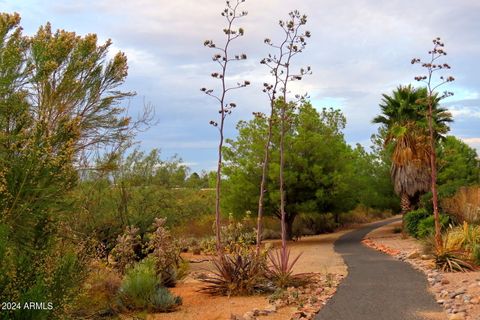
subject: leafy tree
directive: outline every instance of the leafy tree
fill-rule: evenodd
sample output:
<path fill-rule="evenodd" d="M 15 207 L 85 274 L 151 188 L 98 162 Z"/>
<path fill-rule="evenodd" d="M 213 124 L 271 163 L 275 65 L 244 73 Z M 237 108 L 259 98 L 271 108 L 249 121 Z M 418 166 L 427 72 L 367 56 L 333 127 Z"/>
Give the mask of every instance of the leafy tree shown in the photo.
<path fill-rule="evenodd" d="M 415 76 L 415 80 L 425 83 L 427 87 L 427 96 L 423 99 L 423 103 L 429 108 L 426 111 L 426 117 L 428 125 L 429 158 L 430 162 L 431 186 L 433 210 L 435 225 L 435 235 L 436 249 L 440 252 L 443 246 L 440 217 L 438 206 L 437 177 L 436 148 L 437 139 L 435 121 L 435 114 L 434 110 L 439 100 L 454 94 L 450 92 L 445 92 L 442 96 L 438 97 L 437 89 L 447 83 L 454 81 L 452 76 L 445 77 L 440 75 L 439 82 L 435 82 L 434 75 L 445 69 L 450 69 L 449 64 L 439 62 L 440 59 L 447 54 L 444 48 L 444 44 L 438 36 L 433 41 L 433 48 L 428 52 L 429 57 L 425 62 L 418 58 L 412 59 L 411 64 L 420 64 L 426 71 L 426 75 Z"/>
<path fill-rule="evenodd" d="M 389 96 L 384 93 L 381 105 L 382 114 L 374 118 L 373 122 L 382 124 L 384 131 L 384 144 L 391 156 L 391 175 L 395 191 L 401 198 L 401 206 L 403 214 L 411 210 L 412 206 L 418 202 L 419 196 L 429 190 L 429 158 L 428 135 L 426 128 L 425 114 L 427 106 L 421 101 L 427 97 L 427 91 L 424 87 L 416 89 L 410 86 L 400 86 Z M 435 135 L 439 137 L 449 130 L 447 123 L 451 121 L 451 115 L 436 104 L 432 107 L 435 124 Z"/>
<path fill-rule="evenodd" d="M 228 67 L 232 61 L 237 61 L 244 60 L 248 57 L 244 53 L 235 55 L 231 54 L 231 45 L 233 41 L 244 35 L 244 28 L 234 29 L 234 22 L 238 19 L 247 15 L 247 11 L 240 11 L 239 7 L 246 0 L 235 0 L 234 5 L 230 1 L 226 1 L 226 8 L 222 11 L 221 15 L 226 19 L 227 25 L 223 30 L 226 37 L 225 43 L 219 48 L 211 39 L 204 42 L 205 46 L 218 52 L 213 55 L 212 60 L 218 64 L 220 68 L 220 72 L 214 72 L 210 75 L 221 82 L 219 94 L 215 94 L 213 89 L 202 88 L 201 91 L 215 99 L 219 104 L 219 109 L 220 119 L 219 123 L 213 120 L 209 123 L 219 130 L 218 158 L 216 180 L 216 194 L 215 217 L 216 245 L 219 256 L 222 252 L 220 222 L 221 214 L 220 210 L 222 173 L 223 159 L 222 151 L 224 140 L 224 133 L 225 119 L 237 105 L 233 102 L 228 102 L 228 93 L 233 90 L 239 89 L 250 85 L 249 81 L 240 82 L 235 85 L 231 86 L 227 83 Z"/>
<path fill-rule="evenodd" d="M 71 209 L 65 198 L 78 181 L 77 169 L 81 156 L 98 147 L 119 146 L 128 142 L 132 136 L 136 125 L 126 115 L 120 104 L 133 93 L 118 91 L 127 74 L 127 60 L 123 53 L 116 54 L 112 60 L 107 59 L 107 52 L 112 42 L 98 45 L 96 35 L 78 36 L 74 33 L 60 30 L 53 33 L 49 24 L 41 27 L 33 37 L 22 36 L 19 14 L 0 14 L 0 239 L 0 250 L 3 254 L 0 263 L 0 301 L 53 301 L 55 310 L 36 311 L 32 313 L 27 310 L 12 311 L 8 317 L 27 319 L 50 319 L 61 315 L 64 306 L 72 296 L 82 274 L 82 253 L 72 245 L 76 242 L 69 238 L 72 230 L 60 221 Z"/>
<path fill-rule="evenodd" d="M 441 141 L 437 149 L 438 180 L 439 190 L 439 196 L 444 197 L 452 196 L 457 191 L 459 187 L 471 185 L 480 182 L 480 169 L 478 157 L 476 150 L 454 136 L 448 136 L 442 141 Z"/>
<path fill-rule="evenodd" d="M 292 114 L 292 124 L 285 141 L 285 186 L 287 203 L 285 217 L 287 238 L 291 239 L 293 222 L 299 213 L 320 213 L 331 212 L 338 213 L 352 209 L 358 202 L 358 189 L 353 189 L 352 185 L 359 186 L 356 182 L 352 184 L 356 168 L 354 152 L 345 142 L 342 132 L 345 125 L 345 118 L 338 110 L 324 109 L 320 113 L 308 103 L 303 103 L 297 112 Z M 225 199 L 227 209 L 239 214 L 256 207 L 259 194 L 255 192 L 262 174 L 262 154 L 258 152 L 265 144 L 268 120 L 264 118 L 256 117 L 252 120 L 239 122 L 237 126 L 239 133 L 235 140 L 227 140 L 228 147 L 225 148 L 225 159 L 229 162 L 224 171 L 227 177 L 226 186 L 228 191 Z M 265 213 L 281 218 L 279 207 L 280 192 L 278 191 L 278 179 L 280 172 L 278 143 L 280 143 L 280 124 L 277 120 L 273 129 L 271 153 L 272 161 L 269 167 L 266 190 L 268 195 L 265 199 Z"/>

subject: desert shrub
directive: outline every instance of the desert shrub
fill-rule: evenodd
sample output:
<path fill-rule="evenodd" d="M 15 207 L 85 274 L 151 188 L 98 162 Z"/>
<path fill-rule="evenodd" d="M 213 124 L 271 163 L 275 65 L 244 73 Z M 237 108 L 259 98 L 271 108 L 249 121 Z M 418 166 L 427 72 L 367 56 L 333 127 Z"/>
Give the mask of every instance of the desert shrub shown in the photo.
<path fill-rule="evenodd" d="M 154 232 L 147 234 L 148 241 L 146 244 L 146 251 L 155 263 L 155 268 L 157 273 L 162 280 L 162 285 L 169 287 L 175 286 L 177 279 L 177 269 L 179 268 L 181 259 L 180 254 L 180 248 L 176 241 L 175 242 L 170 233 L 165 227 L 166 219 L 161 218 L 157 218 L 153 224 Z"/>
<path fill-rule="evenodd" d="M 445 212 L 453 216 L 458 223 L 462 223 L 465 221 L 469 223 L 480 223 L 480 186 L 473 186 L 471 187 L 463 187 L 458 190 L 452 197 L 446 198 L 441 201 L 441 206 L 444 211 Z"/>
<path fill-rule="evenodd" d="M 213 275 L 202 279 L 206 285 L 200 291 L 213 295 L 222 295 L 226 296 L 241 295 L 249 295 L 268 290 L 267 282 L 265 278 L 266 254 L 263 253 L 258 256 L 254 249 L 236 251 L 231 253 L 222 255 L 213 261 L 214 266 Z"/>
<path fill-rule="evenodd" d="M 444 245 L 447 250 L 452 251 L 459 252 L 463 252 L 466 257 L 476 265 L 479 265 L 480 261 L 480 226 L 474 225 L 470 225 L 465 222 L 462 226 L 457 226 L 452 228 L 448 230 L 448 237 L 445 237 L 444 241 Z"/>
<path fill-rule="evenodd" d="M 128 310 L 146 310 L 152 312 L 165 312 L 172 311 L 181 304 L 181 298 L 173 296 L 167 289 L 161 286 L 161 280 L 158 276 L 156 270 L 156 264 L 153 258 L 146 258 L 127 271 L 122 282 L 119 292 L 119 300 L 122 307 Z"/>
<path fill-rule="evenodd" d="M 121 278 L 119 273 L 105 264 L 99 261 L 94 261 L 89 269 L 88 277 L 86 278 L 81 291 L 76 300 L 71 312 L 73 318 L 91 317 L 113 315 L 116 311 L 115 300 L 121 285 Z"/>
<path fill-rule="evenodd" d="M 392 216 L 392 212 L 389 210 L 382 210 L 368 207 L 364 205 L 359 204 L 352 210 L 348 212 L 340 214 L 339 220 L 341 225 L 346 225 L 364 223 L 370 222 L 375 220 L 382 219 Z"/>
<path fill-rule="evenodd" d="M 228 224 L 221 226 L 221 238 L 223 247 L 227 253 L 232 253 L 236 251 L 245 249 L 255 244 L 256 242 L 256 229 L 251 226 L 250 212 L 246 212 L 245 216 L 239 222 L 234 218 L 232 214 L 229 214 Z M 207 237 L 202 239 L 200 243 L 201 251 L 207 254 L 212 254 L 216 253 L 216 242 L 215 237 Z"/>
<path fill-rule="evenodd" d="M 231 252 L 235 251 L 237 246 L 243 247 L 252 245 L 256 243 L 256 233 L 255 229 L 249 226 L 250 218 L 251 213 L 248 210 L 242 220 L 238 221 L 234 220 L 233 214 L 229 214 L 228 224 L 221 227 L 221 235 L 224 247 L 227 252 Z"/>
<path fill-rule="evenodd" d="M 442 246 L 443 247 L 439 248 L 434 252 L 436 265 L 441 270 L 445 272 L 464 272 L 469 270 L 473 270 L 476 268 L 472 262 L 471 256 L 467 250 L 466 251 L 463 245 L 459 245 L 459 241 L 450 241 L 451 236 L 449 231 L 447 231 L 444 236 Z M 432 236 L 432 240 L 434 240 Z"/>
<path fill-rule="evenodd" d="M 316 213 L 303 213 L 298 215 L 294 222 L 293 226 L 294 234 L 298 236 L 325 233 L 333 232 L 339 226 L 335 221 L 335 216 L 331 213 L 324 213 L 320 214 Z"/>
<path fill-rule="evenodd" d="M 150 300 L 153 307 L 153 311 L 158 312 L 169 312 L 173 311 L 182 304 L 182 300 L 180 296 L 174 296 L 167 288 L 161 287 L 156 290 L 154 295 L 152 296 Z"/>
<path fill-rule="evenodd" d="M 402 228 L 400 227 L 396 227 L 393 229 L 393 233 L 396 234 L 398 234 L 402 232 Z"/>
<path fill-rule="evenodd" d="M 53 303 L 54 309 L 37 310 L 24 308 L 13 310 L 2 310 L 1 315 L 7 319 L 37 319 L 41 320 L 54 319 L 65 317 L 72 302 L 77 294 L 84 275 L 84 263 L 81 251 L 73 248 L 71 244 L 66 245 L 55 243 L 45 251 L 41 250 L 36 253 L 9 246 L 0 249 L 6 254 L 0 259 L 0 301 L 10 301 L 20 303 L 23 307 L 24 303 L 35 302 Z"/>
<path fill-rule="evenodd" d="M 216 253 L 216 242 L 215 237 L 211 236 L 209 237 L 208 237 L 201 239 L 200 244 L 200 248 L 202 253 L 203 252 L 205 254 L 212 254 Z"/>
<path fill-rule="evenodd" d="M 471 257 L 473 262 L 476 266 L 480 266 L 480 244 L 476 243 L 475 244 L 472 249 Z"/>
<path fill-rule="evenodd" d="M 416 234 L 414 236 L 417 238 L 425 238 L 435 233 L 435 220 L 433 215 L 430 216 L 419 221 Z M 448 216 L 444 215 L 440 215 L 440 224 L 443 231 L 448 225 L 450 220 Z"/>
<path fill-rule="evenodd" d="M 135 262 L 139 260 L 137 252 L 141 250 L 142 245 L 141 238 L 139 234 L 139 229 L 133 226 L 128 226 L 130 227 L 126 227 L 124 233 L 117 238 L 117 242 L 115 246 L 110 253 L 113 259 L 112 263 L 116 269 L 123 273 L 124 273 L 126 269 L 132 266 Z"/>
<path fill-rule="evenodd" d="M 420 209 L 411 211 L 406 214 L 405 215 L 403 219 L 404 219 L 404 226 L 408 234 L 412 236 L 416 237 L 418 232 L 418 226 L 421 220 L 422 220 L 429 217 L 430 215 L 428 211 L 422 208 Z"/>
<path fill-rule="evenodd" d="M 264 228 L 262 232 L 262 238 L 263 240 L 276 239 L 280 239 L 281 237 L 281 231 Z"/>

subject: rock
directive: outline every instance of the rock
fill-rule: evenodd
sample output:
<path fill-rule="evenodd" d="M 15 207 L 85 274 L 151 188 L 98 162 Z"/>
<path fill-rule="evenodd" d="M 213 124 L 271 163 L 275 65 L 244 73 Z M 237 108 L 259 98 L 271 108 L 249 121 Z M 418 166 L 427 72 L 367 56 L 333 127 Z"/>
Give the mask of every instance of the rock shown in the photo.
<path fill-rule="evenodd" d="M 478 304 L 480 301 L 480 299 L 478 298 L 474 298 L 470 300 L 470 303 L 473 304 Z"/>
<path fill-rule="evenodd" d="M 437 303 L 440 304 L 444 304 L 445 302 L 445 300 L 437 300 Z"/>
<path fill-rule="evenodd" d="M 460 313 L 456 313 L 449 316 L 449 320 L 464 320 L 465 318 L 465 313 L 461 312 Z"/>
<path fill-rule="evenodd" d="M 463 295 L 466 291 L 466 289 L 464 288 L 460 288 L 455 291 L 456 292 L 450 293 L 449 297 L 452 299 L 456 298 L 461 295 Z"/>
<path fill-rule="evenodd" d="M 441 280 L 441 284 L 444 285 L 448 284 L 451 282 L 449 280 L 444 278 L 444 279 Z"/>
<path fill-rule="evenodd" d="M 243 317 L 239 315 L 231 314 L 230 319 L 231 320 L 245 320 L 244 317 Z"/>
<path fill-rule="evenodd" d="M 407 254 L 406 258 L 409 259 L 415 259 L 420 257 L 420 252 L 417 250 L 415 250 Z"/>
<path fill-rule="evenodd" d="M 256 317 L 255 317 L 253 312 L 247 312 L 243 315 L 243 319 L 246 320 L 256 320 Z"/>
<path fill-rule="evenodd" d="M 465 313 L 461 312 L 457 313 L 455 313 L 451 315 L 448 319 L 449 320 L 465 320 Z"/>
<path fill-rule="evenodd" d="M 435 258 L 431 255 L 429 255 L 423 254 L 425 255 L 422 255 L 419 257 L 423 260 L 429 260 Z"/>
<path fill-rule="evenodd" d="M 277 311 L 277 307 L 274 305 L 268 305 L 268 306 L 264 308 L 264 310 L 270 313 L 275 313 Z"/>

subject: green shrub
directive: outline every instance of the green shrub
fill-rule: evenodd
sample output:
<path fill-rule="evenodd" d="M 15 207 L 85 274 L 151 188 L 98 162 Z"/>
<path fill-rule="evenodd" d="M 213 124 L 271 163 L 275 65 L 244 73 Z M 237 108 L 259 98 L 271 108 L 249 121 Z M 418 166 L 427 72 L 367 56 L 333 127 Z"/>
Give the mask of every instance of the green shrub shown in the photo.
<path fill-rule="evenodd" d="M 122 306 L 129 310 L 146 310 L 152 312 L 165 312 L 172 311 L 181 304 L 181 298 L 173 296 L 167 289 L 161 286 L 161 280 L 157 275 L 154 259 L 148 258 L 136 264 L 133 268 L 128 270 L 122 282 L 119 292 L 120 301 Z"/>
<path fill-rule="evenodd" d="M 269 229 L 270 228 L 264 228 L 262 234 L 262 240 L 276 239 L 280 239 L 281 237 L 281 231 Z"/>
<path fill-rule="evenodd" d="M 242 220 L 236 221 L 231 213 L 229 215 L 229 220 L 228 224 L 221 227 L 221 236 L 225 250 L 228 252 L 232 252 L 235 251 L 237 246 L 244 247 L 256 244 L 256 233 L 255 229 L 249 226 L 250 218 L 251 213 L 248 210 Z"/>
<path fill-rule="evenodd" d="M 293 226 L 293 233 L 297 236 L 317 234 L 334 232 L 339 225 L 335 222 L 335 216 L 331 213 L 324 213 L 320 214 L 316 213 L 301 213 L 295 220 Z"/>
<path fill-rule="evenodd" d="M 119 291 L 123 305 L 130 309 L 146 309 L 150 303 L 150 299 L 155 293 L 158 287 L 160 287 L 161 280 L 157 275 L 155 268 L 155 263 L 153 259 L 145 259 L 138 263 L 132 268 L 127 271 L 124 277 Z"/>
<path fill-rule="evenodd" d="M 476 244 L 475 244 L 472 249 L 472 259 L 475 264 L 475 265 L 479 266 L 480 264 L 480 245 Z"/>
<path fill-rule="evenodd" d="M 415 235 L 416 238 L 420 238 L 422 239 L 432 235 L 435 233 L 435 220 L 433 215 L 430 216 L 421 220 L 418 224 L 417 228 L 417 232 Z M 441 228 L 442 230 L 446 228 L 448 226 L 449 222 L 449 217 L 445 215 L 440 215 L 440 222 Z"/>
<path fill-rule="evenodd" d="M 420 221 L 430 216 L 429 212 L 422 208 L 420 209 L 408 212 L 404 217 L 404 226 L 408 234 L 414 237 L 417 237 L 418 227 Z"/>
<path fill-rule="evenodd" d="M 155 294 L 151 297 L 150 301 L 153 307 L 153 311 L 158 312 L 170 312 L 175 310 L 178 306 L 182 304 L 182 300 L 181 297 L 172 295 L 168 289 L 163 287 L 161 287 L 156 290 Z"/>

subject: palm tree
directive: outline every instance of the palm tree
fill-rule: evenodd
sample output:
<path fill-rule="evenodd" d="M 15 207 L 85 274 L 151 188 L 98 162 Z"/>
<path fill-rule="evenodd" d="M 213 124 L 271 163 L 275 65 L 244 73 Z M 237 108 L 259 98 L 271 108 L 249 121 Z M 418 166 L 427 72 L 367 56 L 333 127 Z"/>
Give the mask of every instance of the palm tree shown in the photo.
<path fill-rule="evenodd" d="M 391 176 L 395 192 L 401 197 L 401 204 L 402 214 L 409 212 L 418 202 L 420 195 L 427 192 L 430 187 L 430 172 L 428 134 L 428 127 L 426 117 L 427 106 L 424 102 L 427 96 L 427 90 L 423 88 L 414 88 L 410 85 L 400 86 L 389 96 L 384 93 L 381 105 L 382 114 L 373 119 L 374 123 L 382 124 L 385 129 L 385 147 L 390 151 L 392 163 L 391 170 Z M 447 123 L 452 121 L 451 114 L 437 104 L 439 100 L 436 96 L 433 110 L 436 138 L 441 138 L 449 129 Z"/>

